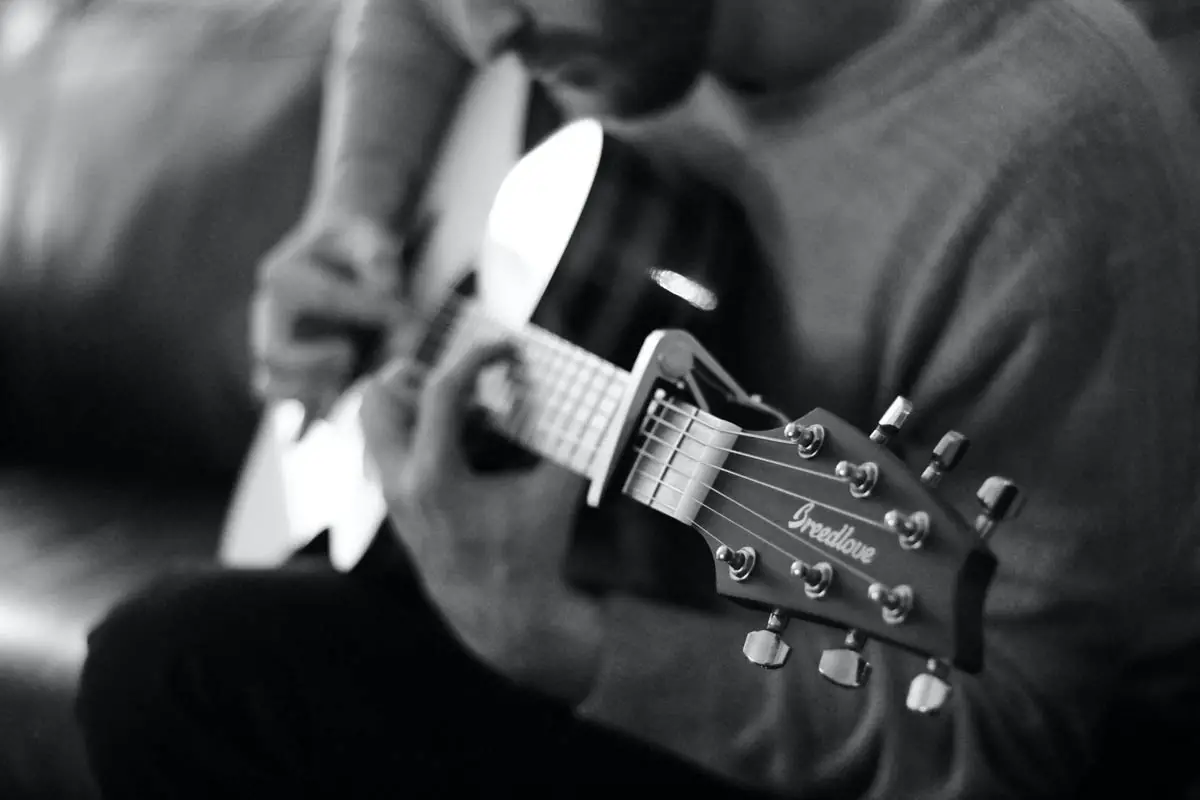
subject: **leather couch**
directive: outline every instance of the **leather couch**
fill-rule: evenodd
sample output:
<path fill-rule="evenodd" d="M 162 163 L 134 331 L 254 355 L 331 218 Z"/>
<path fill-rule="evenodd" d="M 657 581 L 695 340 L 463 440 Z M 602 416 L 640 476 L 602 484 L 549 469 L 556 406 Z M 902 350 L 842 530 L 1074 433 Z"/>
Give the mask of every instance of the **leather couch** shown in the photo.
<path fill-rule="evenodd" d="M 72 694 L 88 628 L 121 595 L 171 564 L 213 560 L 228 496 L 257 419 L 247 388 L 245 310 L 256 260 L 293 222 L 306 196 L 320 107 L 320 78 L 338 0 L 11 0 L 0 4 L 0 798 L 94 798 L 72 716 Z M 1181 38 L 1179 14 L 1152 18 L 1182 66 L 1191 60 L 1200 102 L 1200 37 Z"/>
<path fill-rule="evenodd" d="M 248 390 L 245 311 L 257 259 L 293 222 L 305 202 L 320 109 L 320 82 L 337 0 L 10 0 L 0 4 L 0 799 L 93 797 L 72 715 L 73 688 L 88 628 L 123 593 L 173 563 L 214 559 L 223 513 L 258 414 Z"/>

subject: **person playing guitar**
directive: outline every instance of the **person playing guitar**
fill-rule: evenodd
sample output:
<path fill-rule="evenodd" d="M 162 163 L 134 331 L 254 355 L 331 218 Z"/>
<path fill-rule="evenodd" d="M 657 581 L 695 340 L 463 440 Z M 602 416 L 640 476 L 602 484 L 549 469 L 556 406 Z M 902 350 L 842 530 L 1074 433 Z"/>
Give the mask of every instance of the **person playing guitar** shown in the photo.
<path fill-rule="evenodd" d="M 105 797 L 401 796 L 522 791 L 567 796 L 599 786 L 665 785 L 727 795 L 890 798 L 1179 796 L 1195 768 L 1200 665 L 1200 388 L 1195 361 L 1200 348 L 1200 132 L 1144 30 L 1117 0 L 346 0 L 330 66 L 318 168 L 308 213 L 264 261 L 253 317 L 256 388 L 267 401 L 300 400 L 320 420 L 364 370 L 360 426 L 391 525 L 349 575 L 298 560 L 280 570 L 222 570 L 164 578 L 116 608 L 92 634 L 78 705 L 92 765 Z M 653 189 L 588 202 L 605 234 L 571 244 L 563 263 L 596 252 L 592 275 L 544 305 L 567 322 L 587 317 L 601 334 L 637 324 L 630 286 L 669 286 L 698 310 L 694 341 L 673 333 L 607 354 L 585 343 L 569 351 L 584 376 L 607 375 L 626 409 L 578 471 L 569 457 L 484 465 L 471 415 L 480 375 L 517 374 L 531 361 L 513 336 L 448 350 L 432 366 L 399 346 L 370 362 L 364 342 L 413 319 L 407 263 L 419 249 L 418 195 L 472 75 L 513 55 L 565 121 L 599 120 L 613 148 L 714 189 L 744 215 L 746 238 L 734 223 L 676 225 L 672 247 L 727 246 L 705 282 L 676 270 L 617 256 L 670 211 L 641 202 Z M 763 394 L 749 406 L 829 414 L 753 425 L 687 397 L 635 391 L 651 367 L 683 387 L 695 363 Z M 976 530 L 995 556 L 968 556 L 954 536 L 978 486 L 985 506 Z M 584 494 L 619 472 L 655 517 L 620 502 L 583 505 Z M 935 446 L 934 478 L 951 465 L 936 501 L 899 467 L 918 467 Z M 874 485 L 929 506 L 869 516 Z M 669 484 L 674 458 L 693 440 L 703 452 L 687 483 Z M 679 495 L 667 506 L 628 463 L 659 465 L 658 480 Z M 755 538 L 730 542 L 736 508 L 765 519 Z M 1024 489 L 1024 509 L 989 536 L 1014 484 Z M 869 440 L 856 438 L 897 395 L 904 397 Z M 770 520 L 749 496 L 791 497 Z M 938 439 L 951 428 L 969 435 L 972 453 L 957 466 L 961 438 Z M 708 196 L 698 189 L 674 193 L 675 209 Z M 822 503 L 816 493 L 835 476 L 839 499 Z M 667 525 L 662 512 L 695 525 L 705 536 Z M 720 590 L 744 603 L 714 602 L 714 562 Z M 788 579 L 796 600 L 777 600 Z"/>

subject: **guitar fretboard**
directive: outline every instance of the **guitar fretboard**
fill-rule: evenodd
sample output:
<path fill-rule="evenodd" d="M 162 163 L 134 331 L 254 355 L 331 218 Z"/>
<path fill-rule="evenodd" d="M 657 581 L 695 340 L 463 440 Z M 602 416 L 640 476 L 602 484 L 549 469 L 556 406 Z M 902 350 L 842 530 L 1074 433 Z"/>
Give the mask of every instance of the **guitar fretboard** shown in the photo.
<path fill-rule="evenodd" d="M 616 414 L 629 381 L 629 374 L 603 359 L 537 326 L 528 325 L 516 330 L 487 315 L 478 304 L 467 298 L 457 298 L 440 313 L 422 346 L 427 364 L 483 343 L 504 339 L 515 342 L 520 353 L 521 370 L 516 372 L 500 367 L 487 370 L 481 378 L 479 399 L 497 429 L 515 442 L 580 474 L 588 474 Z"/>
<path fill-rule="evenodd" d="M 490 368 L 481 377 L 479 399 L 497 430 L 524 447 L 581 475 L 590 477 L 606 435 L 620 421 L 617 416 L 631 377 L 628 372 L 546 330 L 529 324 L 517 330 L 487 315 L 484 309 L 468 298 L 456 297 L 435 317 L 417 354 L 427 364 L 501 337 L 515 343 L 520 353 L 521 370 L 517 373 L 503 367 Z M 705 495 L 740 429 L 687 403 L 655 401 L 641 422 L 641 442 L 623 491 L 635 500 L 686 523 L 693 523 Z"/>

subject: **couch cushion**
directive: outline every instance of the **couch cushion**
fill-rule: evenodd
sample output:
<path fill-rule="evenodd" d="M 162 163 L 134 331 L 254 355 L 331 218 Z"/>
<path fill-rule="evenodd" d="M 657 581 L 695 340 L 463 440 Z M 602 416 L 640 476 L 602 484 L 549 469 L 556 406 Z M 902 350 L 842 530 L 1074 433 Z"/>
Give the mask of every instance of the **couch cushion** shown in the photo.
<path fill-rule="evenodd" d="M 69 456 L 229 474 L 238 467 L 256 419 L 246 364 L 246 312 L 256 261 L 295 221 L 306 197 L 319 117 L 320 81 L 336 8 L 334 0 L 206 0 L 202 2 L 118 2 L 94 0 L 81 11 L 62 17 L 40 46 L 0 64 L 0 243 L 0 390 L 4 444 L 55 458 Z M 12 8 L 54 0 L 14 0 Z"/>
<path fill-rule="evenodd" d="M 10 800 L 29 798 L 86 798 L 92 795 L 81 742 L 73 718 L 74 685 L 85 649 L 86 632 L 120 596 L 172 565 L 213 560 L 225 506 L 225 493 L 111 477 L 0 467 L 0 797 Z"/>

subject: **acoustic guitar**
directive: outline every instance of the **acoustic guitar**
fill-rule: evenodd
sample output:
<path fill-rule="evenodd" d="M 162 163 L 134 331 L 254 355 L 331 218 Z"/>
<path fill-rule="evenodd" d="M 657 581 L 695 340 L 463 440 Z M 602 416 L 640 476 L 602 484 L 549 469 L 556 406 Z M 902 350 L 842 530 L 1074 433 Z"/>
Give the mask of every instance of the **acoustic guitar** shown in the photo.
<path fill-rule="evenodd" d="M 415 356 L 430 364 L 463 347 L 503 334 L 519 343 L 522 359 L 521 389 L 499 367 L 485 375 L 477 388 L 483 428 L 522 452 L 557 462 L 589 480 L 587 504 L 637 503 L 696 531 L 711 548 L 718 595 L 765 611 L 767 625 L 748 634 L 743 652 L 752 664 L 777 669 L 789 659 L 783 630 L 793 617 L 844 630 L 844 646 L 824 652 L 818 668 L 834 685 L 863 686 L 871 671 L 862 649 L 871 637 L 927 658 L 927 669 L 913 680 L 907 705 L 926 714 L 942 708 L 950 692 L 949 669 L 977 673 L 983 666 L 982 606 L 996 563 L 986 541 L 996 523 L 1017 508 L 1018 489 L 1000 476 L 984 482 L 973 523 L 937 496 L 936 484 L 966 451 L 967 439 L 952 431 L 939 443 L 926 470 L 918 476 L 887 447 L 911 411 L 907 400 L 898 397 L 872 432 L 862 432 L 821 408 L 793 420 L 746 391 L 702 344 L 726 305 L 737 300 L 721 277 L 735 275 L 755 256 L 754 240 L 735 203 L 683 171 L 655 163 L 589 119 L 557 127 L 538 120 L 530 81 L 516 60 L 501 60 L 480 74 L 464 97 L 415 212 L 417 235 L 406 258 L 409 295 L 423 322 Z M 338 569 L 350 569 L 362 558 L 387 518 L 382 493 L 365 468 L 357 411 L 362 384 L 351 387 L 328 418 L 300 431 L 302 411 L 286 404 L 268 409 L 230 510 L 221 553 L 229 566 L 277 565 L 318 536 L 328 536 L 330 558 Z"/>

